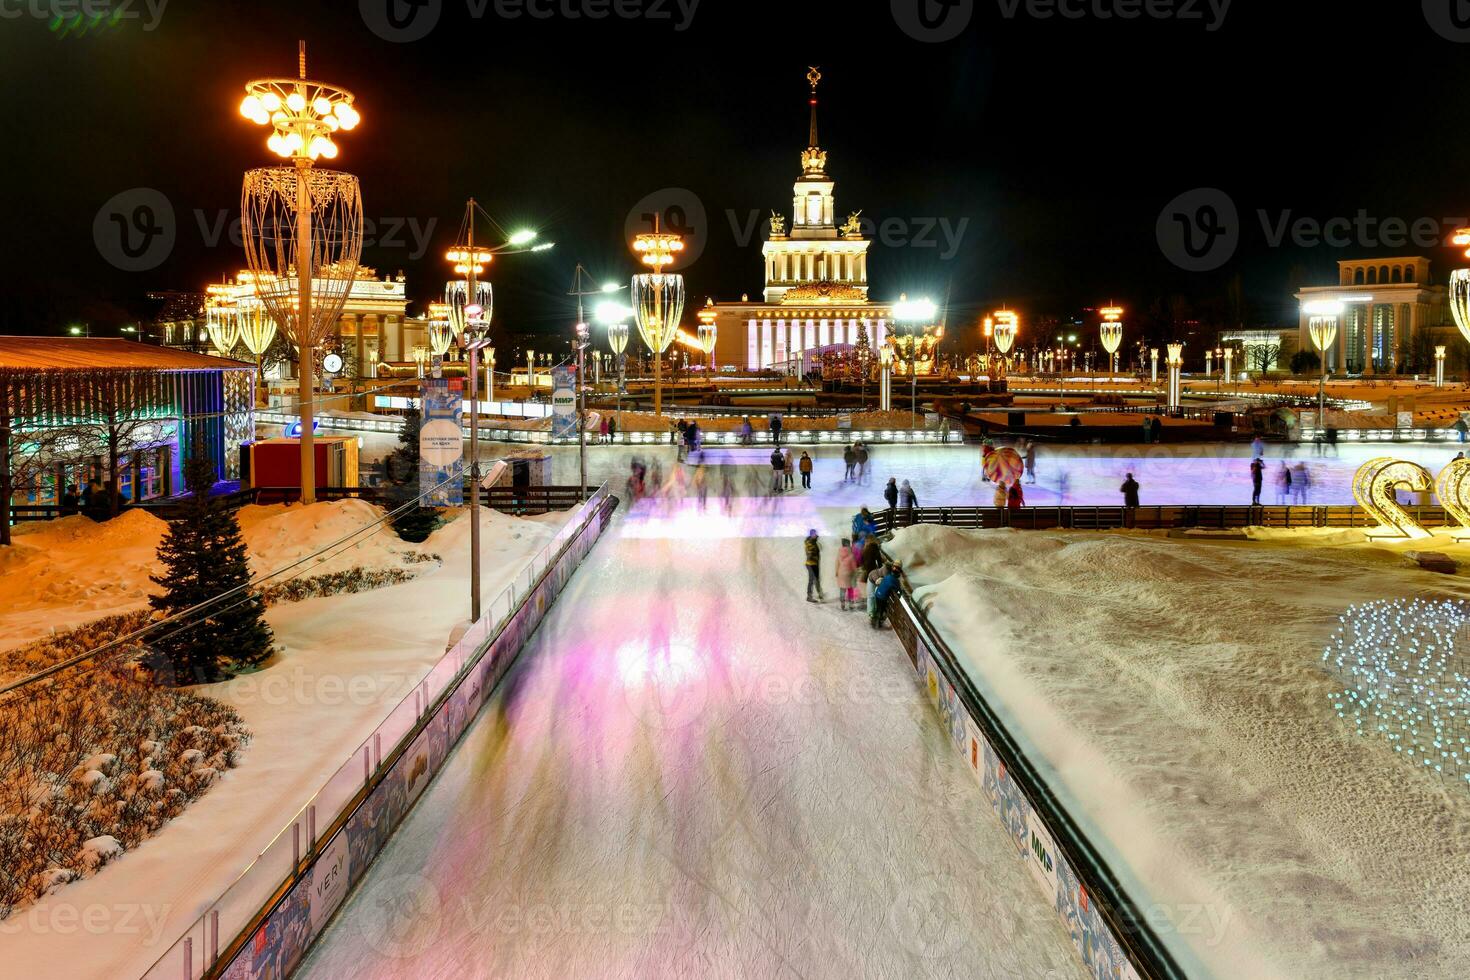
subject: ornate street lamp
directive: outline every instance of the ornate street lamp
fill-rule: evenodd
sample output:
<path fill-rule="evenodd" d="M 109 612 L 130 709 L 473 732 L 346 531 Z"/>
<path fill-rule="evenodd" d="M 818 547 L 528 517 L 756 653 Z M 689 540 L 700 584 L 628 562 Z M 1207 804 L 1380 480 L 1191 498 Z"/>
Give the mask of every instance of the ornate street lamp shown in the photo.
<path fill-rule="evenodd" d="M 709 360 L 707 366 L 712 375 L 716 368 L 714 357 L 714 352 L 717 340 L 717 314 L 714 309 L 712 298 L 708 298 L 705 307 L 698 312 L 697 317 L 699 322 L 698 331 L 698 339 L 700 348 Z"/>
<path fill-rule="evenodd" d="M 1325 383 L 1328 376 L 1327 351 L 1335 344 L 1341 319 L 1346 309 L 1344 302 L 1336 300 L 1321 300 L 1303 304 L 1302 311 L 1308 318 L 1308 331 L 1311 341 L 1318 351 L 1322 372 L 1319 384 L 1319 410 L 1317 418 L 1318 432 L 1325 432 Z"/>
<path fill-rule="evenodd" d="M 300 351 L 301 483 L 302 503 L 315 502 L 315 462 L 313 432 L 314 360 L 316 347 L 335 328 L 357 273 L 362 244 L 363 218 L 359 182 L 353 174 L 313 168 L 318 158 L 334 159 L 339 152 L 332 135 L 355 127 L 360 120 L 351 92 L 307 77 L 305 41 L 299 43 L 297 78 L 263 78 L 248 82 L 239 112 L 249 120 L 273 128 L 266 145 L 293 165 L 248 170 L 243 181 L 241 212 L 245 251 L 259 300 Z"/>
<path fill-rule="evenodd" d="M 243 309 L 238 309 L 235 318 L 239 340 L 255 358 L 257 370 L 257 380 L 260 387 L 261 404 L 265 404 L 265 386 L 263 374 L 263 356 L 275 340 L 277 333 L 277 324 L 263 304 L 256 301 Z"/>
<path fill-rule="evenodd" d="M 917 382 L 918 364 L 921 354 L 921 347 L 926 347 L 932 352 L 933 343 L 937 343 L 937 335 L 932 343 L 921 345 L 919 335 L 927 333 L 926 328 L 932 325 L 937 313 L 937 306 L 928 299 L 909 300 L 902 293 L 899 302 L 895 304 L 892 311 L 894 320 L 906 328 L 907 356 L 911 378 L 911 427 L 917 430 Z"/>
<path fill-rule="evenodd" d="M 597 305 L 595 312 L 596 319 L 606 327 L 608 346 L 616 361 L 618 376 L 616 395 L 616 418 L 621 419 L 621 396 L 625 389 L 625 380 L 626 348 L 629 336 L 629 321 L 633 314 L 632 309 L 616 301 L 606 301 Z"/>
<path fill-rule="evenodd" d="M 442 358 L 446 355 L 461 332 L 451 324 L 451 308 L 449 303 L 429 303 L 427 322 L 427 334 L 428 344 L 433 354 Z"/>
<path fill-rule="evenodd" d="M 884 412 L 891 412 L 891 376 L 894 353 L 892 346 L 885 344 L 879 348 L 879 357 L 881 373 L 880 378 L 880 410 Z"/>
<path fill-rule="evenodd" d="M 1447 352 L 1446 346 L 1438 344 L 1435 348 L 1435 388 L 1444 388 L 1445 363 Z"/>
<path fill-rule="evenodd" d="M 684 276 L 663 271 L 685 247 L 682 239 L 676 234 L 660 232 L 657 215 L 653 233 L 636 235 L 632 247 L 644 264 L 652 268 L 653 272 L 634 275 L 631 281 L 631 291 L 635 320 L 645 343 L 653 355 L 655 390 L 654 415 L 660 417 L 662 400 L 662 357 L 675 339 L 685 300 Z"/>
<path fill-rule="evenodd" d="M 1103 320 L 1100 326 L 1100 339 L 1105 350 L 1110 356 L 1111 374 L 1115 377 L 1118 372 L 1118 354 L 1123 338 L 1123 325 L 1121 320 L 1125 311 L 1122 307 L 1110 305 L 1100 310 Z"/>
<path fill-rule="evenodd" d="M 1168 389 L 1167 394 L 1167 407 L 1172 410 L 1180 408 L 1182 392 L 1181 387 L 1181 376 L 1183 361 L 1183 349 L 1185 345 L 1181 342 L 1167 344 Z"/>
<path fill-rule="evenodd" d="M 1160 352 L 1158 348 L 1151 348 L 1149 352 L 1151 361 L 1151 384 L 1157 384 L 1158 376 L 1158 368 Z"/>
<path fill-rule="evenodd" d="M 206 328 L 211 344 L 220 356 L 227 357 L 239 341 L 238 308 L 231 287 L 227 284 L 208 285 L 206 303 Z"/>

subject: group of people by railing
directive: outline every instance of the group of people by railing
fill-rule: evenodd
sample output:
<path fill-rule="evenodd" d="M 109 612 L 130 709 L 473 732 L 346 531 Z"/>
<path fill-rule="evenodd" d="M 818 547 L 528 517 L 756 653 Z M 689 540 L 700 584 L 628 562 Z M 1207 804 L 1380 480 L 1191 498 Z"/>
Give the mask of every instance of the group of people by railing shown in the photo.
<path fill-rule="evenodd" d="M 850 536 L 840 538 L 832 568 L 840 611 L 866 611 L 871 629 L 882 629 L 890 600 L 902 583 L 902 566 L 885 558 L 880 541 L 878 524 L 869 510 L 864 508 L 852 519 Z M 811 603 L 820 604 L 827 602 L 822 582 L 822 547 L 818 529 L 812 528 L 803 543 L 803 554 L 807 579 L 806 600 Z"/>

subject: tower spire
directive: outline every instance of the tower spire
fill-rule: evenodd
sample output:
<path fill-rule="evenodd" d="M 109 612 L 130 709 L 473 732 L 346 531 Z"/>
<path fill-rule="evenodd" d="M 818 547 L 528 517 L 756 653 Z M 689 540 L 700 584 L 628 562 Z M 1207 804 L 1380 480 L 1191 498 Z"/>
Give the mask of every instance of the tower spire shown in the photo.
<path fill-rule="evenodd" d="M 818 67 L 810 66 L 806 77 L 811 87 L 811 91 L 809 100 L 810 110 L 809 148 L 819 148 L 818 136 L 817 113 L 818 100 L 816 94 L 817 87 L 822 77 Z"/>

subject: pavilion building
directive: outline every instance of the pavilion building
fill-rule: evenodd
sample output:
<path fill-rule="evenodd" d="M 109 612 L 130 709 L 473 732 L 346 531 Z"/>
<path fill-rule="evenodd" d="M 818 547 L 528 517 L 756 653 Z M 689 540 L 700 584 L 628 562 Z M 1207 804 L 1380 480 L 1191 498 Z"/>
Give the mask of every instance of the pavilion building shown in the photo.
<path fill-rule="evenodd" d="M 1300 289 L 1295 298 L 1301 303 L 1334 299 L 1346 304 L 1334 344 L 1325 352 L 1326 367 L 1333 372 L 1369 375 L 1381 373 L 1395 374 L 1406 368 L 1417 373 L 1432 371 L 1433 346 L 1446 343 L 1455 335 L 1445 286 L 1431 282 L 1431 261 L 1423 256 L 1339 261 L 1339 283 Z M 1309 316 L 1302 311 L 1296 336 L 1298 350 L 1315 350 L 1309 335 Z"/>
<path fill-rule="evenodd" d="M 868 294 L 868 241 L 863 235 L 857 211 L 840 226 L 836 223 L 835 182 L 827 170 L 827 153 L 819 146 L 816 89 L 821 75 L 813 68 L 807 77 L 811 87 L 808 147 L 801 153 L 801 172 L 793 187 L 790 229 L 784 214 L 772 213 L 769 235 L 762 248 L 766 281 L 761 301 L 717 302 L 711 308 L 718 331 L 715 354 L 717 368 L 742 371 L 779 370 L 783 365 L 800 364 L 818 350 L 857 342 L 863 332 L 874 351 L 887 337 L 891 306 L 870 301 Z"/>

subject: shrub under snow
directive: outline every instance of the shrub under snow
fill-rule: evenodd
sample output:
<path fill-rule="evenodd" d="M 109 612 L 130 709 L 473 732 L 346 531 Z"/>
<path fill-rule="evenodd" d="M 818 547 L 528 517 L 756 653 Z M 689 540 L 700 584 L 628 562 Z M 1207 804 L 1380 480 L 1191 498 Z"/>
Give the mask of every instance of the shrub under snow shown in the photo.
<path fill-rule="evenodd" d="M 136 648 L 61 673 L 0 703 L 0 919 L 70 881 L 89 875 L 152 835 L 210 787 L 220 772 L 234 766 L 249 734 L 232 707 L 185 691 L 154 686 L 131 661 L 142 651 Z M 0 673 L 13 676 L 35 672 L 144 625 L 151 614 L 140 612 L 113 617 L 0 654 Z"/>

